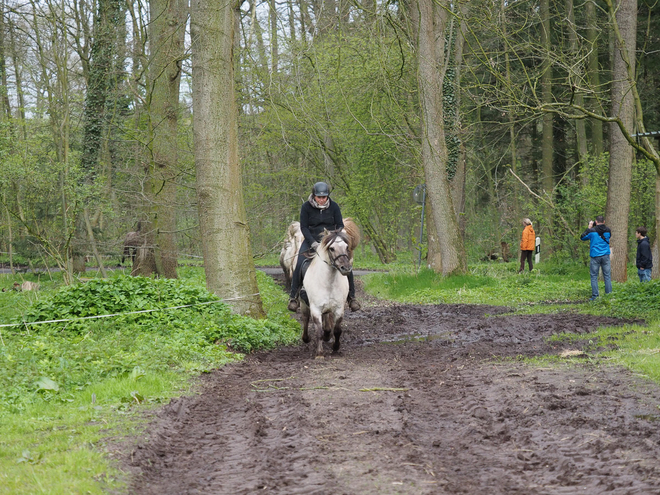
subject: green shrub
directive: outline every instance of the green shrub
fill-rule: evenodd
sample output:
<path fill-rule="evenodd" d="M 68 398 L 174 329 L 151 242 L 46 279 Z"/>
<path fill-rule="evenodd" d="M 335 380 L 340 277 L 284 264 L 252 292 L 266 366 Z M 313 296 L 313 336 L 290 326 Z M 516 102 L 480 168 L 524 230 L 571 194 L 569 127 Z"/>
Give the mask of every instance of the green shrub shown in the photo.
<path fill-rule="evenodd" d="M 232 313 L 229 307 L 203 287 L 180 280 L 120 276 L 109 280 L 93 280 L 85 284 L 64 287 L 34 303 L 19 320 L 26 323 L 64 319 L 68 321 L 18 326 L 3 334 L 6 345 L 0 348 L 0 412 L 3 405 L 14 411 L 36 400 L 66 400 L 70 393 L 106 379 L 127 376 L 139 369 L 151 373 L 169 371 L 196 372 L 209 370 L 238 357 L 229 351 L 248 352 L 297 341 L 300 326 L 286 314 L 284 293 L 269 277 L 259 276 L 260 287 L 269 319 L 256 320 Z M 118 314 L 112 317 L 95 319 L 82 319 L 83 317 Z M 146 310 L 156 311 L 128 314 Z"/>
<path fill-rule="evenodd" d="M 600 309 L 624 318 L 636 318 L 648 320 L 656 320 L 660 319 L 660 280 L 652 280 L 644 283 L 632 282 L 624 284 L 618 284 L 610 297 L 601 297 L 592 303 L 596 309 Z"/>

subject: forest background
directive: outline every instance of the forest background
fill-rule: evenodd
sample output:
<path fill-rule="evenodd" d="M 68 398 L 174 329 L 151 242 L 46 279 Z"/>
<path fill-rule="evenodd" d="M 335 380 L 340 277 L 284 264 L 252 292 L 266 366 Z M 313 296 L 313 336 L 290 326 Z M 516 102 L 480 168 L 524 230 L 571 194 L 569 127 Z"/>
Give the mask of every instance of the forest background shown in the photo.
<path fill-rule="evenodd" d="M 522 218 L 529 217 L 542 241 L 543 260 L 587 262 L 588 252 L 578 239 L 590 219 L 602 213 L 613 232 L 613 275 L 623 282 L 635 249 L 634 228 L 644 224 L 655 242 L 660 201 L 660 165 L 653 131 L 660 131 L 656 90 L 660 76 L 660 5 L 651 1 L 481 1 L 337 1 L 271 0 L 213 6 L 198 1 L 162 0 L 127 2 L 116 0 L 2 0 L 0 22 L 0 140 L 2 216 L 0 250 L 9 264 L 58 265 L 72 283 L 91 257 L 100 267 L 121 254 L 126 232 L 140 231 L 135 273 L 177 277 L 177 260 L 204 258 L 208 286 L 221 296 L 236 295 L 228 281 L 238 271 L 253 272 L 253 259 L 278 252 L 288 223 L 296 219 L 314 181 L 327 181 L 345 216 L 355 217 L 365 234 L 364 250 L 386 263 L 408 255 L 413 266 L 420 248 L 429 267 L 442 274 L 464 273 L 468 262 L 495 255 L 517 257 Z M 237 237 L 212 239 L 226 248 L 213 254 L 207 233 L 235 223 L 243 228 Z M 420 233 L 422 206 L 413 200 L 413 189 L 426 183 L 425 231 Z M 245 265 L 234 259 L 234 251 L 251 260 Z M 226 280 L 209 280 L 209 269 Z"/>

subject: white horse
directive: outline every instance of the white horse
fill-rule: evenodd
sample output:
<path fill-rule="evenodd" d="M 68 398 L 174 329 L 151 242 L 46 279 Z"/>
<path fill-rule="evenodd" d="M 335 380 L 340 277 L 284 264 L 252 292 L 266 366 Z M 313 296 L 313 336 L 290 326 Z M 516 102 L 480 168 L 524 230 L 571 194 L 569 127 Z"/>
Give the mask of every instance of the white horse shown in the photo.
<path fill-rule="evenodd" d="M 289 290 L 291 286 L 291 281 L 296 265 L 299 251 L 301 246 L 304 241 L 304 237 L 301 231 L 300 222 L 294 221 L 288 226 L 286 238 L 281 251 L 279 261 L 285 276 L 286 289 Z"/>
<path fill-rule="evenodd" d="M 343 318 L 345 305 L 349 289 L 349 284 L 347 276 L 352 271 L 352 251 L 351 247 L 354 243 L 347 233 L 343 231 L 328 232 L 326 231 L 306 272 L 303 281 L 303 285 L 308 301 L 301 297 L 301 309 L 303 320 L 303 329 L 302 340 L 306 343 L 312 341 L 312 356 L 323 359 L 323 346 L 322 341 L 329 341 L 331 330 L 334 334 L 333 352 L 338 352 L 340 345 L 341 325 Z"/>

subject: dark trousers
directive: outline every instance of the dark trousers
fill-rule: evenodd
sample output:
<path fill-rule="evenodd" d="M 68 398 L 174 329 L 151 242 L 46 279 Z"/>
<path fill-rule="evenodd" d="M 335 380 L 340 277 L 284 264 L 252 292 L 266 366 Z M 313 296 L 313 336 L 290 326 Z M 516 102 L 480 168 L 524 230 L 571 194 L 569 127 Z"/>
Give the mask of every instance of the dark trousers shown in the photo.
<path fill-rule="evenodd" d="M 534 252 L 533 250 L 521 250 L 520 265 L 520 272 L 524 271 L 525 262 L 527 259 L 530 273 L 533 269 L 533 265 L 532 260 Z"/>
<path fill-rule="evenodd" d="M 301 268 L 306 254 L 314 253 L 306 239 L 301 246 L 298 255 L 296 266 L 292 276 L 290 298 L 294 299 L 298 297 L 299 292 L 302 280 L 301 279 Z M 349 290 L 348 299 L 355 299 L 355 286 L 353 273 L 352 271 L 348 274 Z"/>

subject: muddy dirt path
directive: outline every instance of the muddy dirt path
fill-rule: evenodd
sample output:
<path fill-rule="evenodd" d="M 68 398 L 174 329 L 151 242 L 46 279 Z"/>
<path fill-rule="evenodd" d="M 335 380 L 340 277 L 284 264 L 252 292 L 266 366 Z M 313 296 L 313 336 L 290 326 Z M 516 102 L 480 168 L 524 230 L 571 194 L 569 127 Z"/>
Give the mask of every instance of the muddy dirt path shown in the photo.
<path fill-rule="evenodd" d="M 557 353 L 577 345 L 546 343 L 546 337 L 559 332 L 585 333 L 599 325 L 619 324 L 618 320 L 574 315 L 500 316 L 505 308 L 457 305 L 415 306 L 385 305 L 346 315 L 342 353 L 325 360 L 311 360 L 309 350 L 303 346 L 252 355 L 243 362 L 204 376 L 199 395 L 177 399 L 160 411 L 143 437 L 126 456 L 125 463 L 134 474 L 130 494 L 432 494 L 455 493 L 522 494 L 660 494 L 660 409 L 660 388 L 621 369 L 583 357 L 576 365 L 535 368 L 507 358 Z"/>

